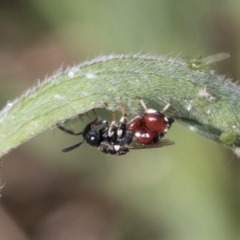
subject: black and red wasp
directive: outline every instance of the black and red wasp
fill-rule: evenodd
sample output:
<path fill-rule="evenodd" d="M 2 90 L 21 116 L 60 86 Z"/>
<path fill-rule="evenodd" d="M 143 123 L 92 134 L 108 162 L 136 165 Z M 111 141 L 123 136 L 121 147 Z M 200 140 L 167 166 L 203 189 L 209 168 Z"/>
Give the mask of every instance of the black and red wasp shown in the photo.
<path fill-rule="evenodd" d="M 154 148 L 172 145 L 174 142 L 167 139 L 162 139 L 169 129 L 174 121 L 174 119 L 165 117 L 163 113 L 169 108 L 170 104 L 167 104 L 161 112 L 153 109 L 148 109 L 145 104 L 143 100 L 139 98 L 139 101 L 142 106 L 144 110 L 143 114 L 133 119 L 128 122 L 125 114 L 124 107 L 121 107 L 122 112 L 122 116 L 119 122 L 115 122 L 115 114 L 113 115 L 113 119 L 111 123 L 106 120 L 101 120 L 97 117 L 84 128 L 82 132 L 76 133 L 58 124 L 58 128 L 67 133 L 74 135 L 82 135 L 84 140 L 76 144 L 67 148 L 63 149 L 63 152 L 68 152 L 80 146 L 84 141 L 91 146 L 97 147 L 101 152 L 108 154 L 119 155 L 123 155 L 127 153 L 131 149 L 135 149 Z"/>

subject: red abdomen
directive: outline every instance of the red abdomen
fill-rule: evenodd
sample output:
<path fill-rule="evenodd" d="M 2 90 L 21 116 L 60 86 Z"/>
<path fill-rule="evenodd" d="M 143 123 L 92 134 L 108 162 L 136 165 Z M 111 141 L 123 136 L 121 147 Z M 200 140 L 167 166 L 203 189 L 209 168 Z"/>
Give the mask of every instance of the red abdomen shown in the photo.
<path fill-rule="evenodd" d="M 158 139 L 158 132 L 154 132 L 149 129 L 149 128 L 144 125 L 143 124 L 139 130 L 135 132 L 135 136 L 140 143 L 144 144 L 148 144 L 154 142 L 156 142 Z"/>
<path fill-rule="evenodd" d="M 138 130 L 141 126 L 143 122 L 142 119 L 142 117 L 136 117 L 127 124 L 126 129 L 134 132 Z"/>
<path fill-rule="evenodd" d="M 164 117 L 162 117 L 162 116 L 155 113 L 151 114 L 148 113 L 143 116 L 143 120 L 145 124 L 151 131 L 163 133 L 166 128 L 166 123 L 164 119 Z"/>

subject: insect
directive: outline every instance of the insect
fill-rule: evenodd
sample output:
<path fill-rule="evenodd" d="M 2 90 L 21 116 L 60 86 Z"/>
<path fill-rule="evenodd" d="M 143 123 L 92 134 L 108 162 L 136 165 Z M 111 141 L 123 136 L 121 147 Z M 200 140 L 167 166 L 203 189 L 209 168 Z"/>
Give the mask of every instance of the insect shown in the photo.
<path fill-rule="evenodd" d="M 96 147 L 101 151 L 107 154 L 114 154 L 121 155 L 125 154 L 129 151 L 127 146 L 122 146 L 120 147 L 118 143 L 122 142 L 121 141 L 121 136 L 118 136 L 117 131 L 117 125 L 114 120 L 113 122 L 112 120 L 111 124 L 106 120 L 99 120 L 98 116 L 96 119 L 88 124 L 87 125 L 83 130 L 82 132 L 76 133 L 71 130 L 70 130 L 59 124 L 57 124 L 57 127 L 61 130 L 69 134 L 77 136 L 82 135 L 84 140 L 72 146 L 66 148 L 61 151 L 66 152 L 68 152 L 73 150 L 80 146 L 81 146 L 81 144 L 85 142 L 91 146 Z M 102 126 L 100 129 L 97 127 Z"/>
<path fill-rule="evenodd" d="M 188 67 L 193 70 L 203 70 L 208 68 L 208 66 L 212 64 L 226 59 L 230 57 L 230 54 L 228 53 L 217 53 L 219 54 L 212 55 L 207 57 L 203 59 L 199 58 L 197 59 L 193 59 L 188 63 Z"/>
<path fill-rule="evenodd" d="M 82 135 L 84 140 L 74 145 L 69 147 L 62 150 L 64 152 L 68 152 L 80 146 L 84 141 L 91 146 L 97 147 L 101 152 L 108 154 L 119 155 L 123 155 L 129 152 L 130 149 L 156 148 L 174 144 L 174 142 L 167 139 L 162 139 L 170 127 L 174 120 L 173 118 L 168 118 L 164 116 L 163 112 L 166 111 L 170 104 L 167 104 L 164 109 L 160 112 L 153 109 L 148 109 L 142 99 L 138 98 L 140 103 L 144 109 L 144 113 L 142 115 L 135 118 L 127 122 L 127 118 L 123 107 L 121 107 L 122 112 L 122 116 L 119 122 L 115 122 L 115 114 L 113 114 L 113 119 L 111 123 L 106 120 L 99 120 L 98 117 L 87 125 L 82 132 L 76 133 L 66 128 L 61 125 L 57 125 L 59 129 L 69 134 L 74 135 Z M 102 126 L 100 130 L 98 126 Z"/>

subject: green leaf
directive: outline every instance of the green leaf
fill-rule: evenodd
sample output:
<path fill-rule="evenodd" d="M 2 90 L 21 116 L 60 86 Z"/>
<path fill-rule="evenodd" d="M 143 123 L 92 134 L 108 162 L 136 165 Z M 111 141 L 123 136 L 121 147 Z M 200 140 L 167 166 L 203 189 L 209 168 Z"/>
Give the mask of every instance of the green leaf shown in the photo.
<path fill-rule="evenodd" d="M 238 151 L 240 146 L 240 88 L 228 78 L 206 68 L 207 63 L 199 61 L 186 61 L 180 58 L 132 55 L 112 55 L 108 56 L 101 56 L 91 61 L 58 72 L 24 93 L 20 98 L 8 103 L 0 113 L 0 157 L 10 150 L 44 130 L 79 114 L 83 114 L 94 108 L 106 108 L 112 111 L 119 110 L 120 105 L 124 103 L 127 113 L 133 115 L 142 111 L 136 97 L 140 96 L 149 107 L 161 110 L 170 100 L 172 106 L 167 110 L 166 115 L 173 117 L 191 129 L 215 141 L 220 142 Z M 210 57 L 211 63 L 215 62 Z"/>

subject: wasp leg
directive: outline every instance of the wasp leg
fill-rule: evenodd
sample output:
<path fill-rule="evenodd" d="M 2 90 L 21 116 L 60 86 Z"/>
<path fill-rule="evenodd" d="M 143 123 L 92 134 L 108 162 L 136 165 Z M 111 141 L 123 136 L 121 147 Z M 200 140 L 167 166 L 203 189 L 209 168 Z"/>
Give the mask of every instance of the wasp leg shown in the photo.
<path fill-rule="evenodd" d="M 148 110 L 148 109 L 146 105 L 143 100 L 142 100 L 139 96 L 138 99 L 141 105 L 145 111 L 146 113 Z M 170 100 L 160 112 L 163 113 L 171 106 L 171 103 Z"/>
<path fill-rule="evenodd" d="M 99 117 L 95 111 L 95 109 L 92 109 L 93 114 L 94 112 L 95 118 L 91 123 L 91 124 L 98 125 L 106 124 L 107 126 L 108 122 L 107 120 L 102 120 L 101 117 Z"/>
<path fill-rule="evenodd" d="M 122 116 L 119 122 L 117 131 L 117 135 L 120 137 L 122 136 L 123 132 L 124 129 L 125 131 L 127 120 L 127 114 L 125 113 L 125 109 L 123 104 L 121 104 L 120 109 L 121 107 Z"/>
<path fill-rule="evenodd" d="M 108 135 L 109 137 L 113 136 L 114 132 L 114 130 L 113 130 L 116 126 L 116 119 L 115 112 L 113 112 L 113 119 L 111 123 L 110 124 L 108 131 Z"/>
<path fill-rule="evenodd" d="M 147 112 L 148 109 L 146 105 L 143 100 L 139 97 L 137 97 L 139 101 L 145 112 Z"/>
<path fill-rule="evenodd" d="M 168 102 L 165 106 L 161 111 L 161 113 L 163 113 L 171 106 L 171 102 Z"/>

